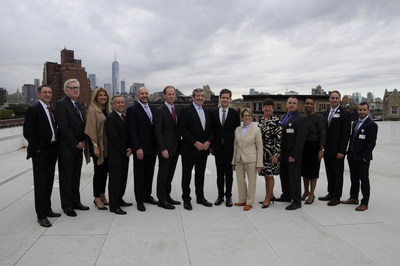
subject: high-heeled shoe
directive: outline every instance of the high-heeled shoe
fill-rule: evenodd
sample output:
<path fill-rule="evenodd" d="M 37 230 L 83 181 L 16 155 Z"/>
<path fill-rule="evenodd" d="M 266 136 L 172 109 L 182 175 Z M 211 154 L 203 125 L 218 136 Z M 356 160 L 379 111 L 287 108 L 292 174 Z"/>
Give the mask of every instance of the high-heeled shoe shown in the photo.
<path fill-rule="evenodd" d="M 268 208 L 270 204 L 266 205 L 262 204 L 262 208 L 261 206 L 262 209 Z"/>
<path fill-rule="evenodd" d="M 315 197 L 314 195 L 311 201 L 310 201 L 309 197 L 305 203 L 307 205 L 309 205 L 313 203 L 315 199 Z"/>
<path fill-rule="evenodd" d="M 95 206 L 96 207 L 100 210 L 108 210 L 108 208 L 104 206 L 103 207 L 99 207 L 96 202 L 95 199 L 93 202 Z"/>
<path fill-rule="evenodd" d="M 108 206 L 109 204 L 109 202 L 108 202 L 103 199 L 100 200 L 102 201 L 104 205 Z"/>
<path fill-rule="evenodd" d="M 304 200 L 308 197 L 310 193 L 306 193 L 308 194 L 304 193 L 301 198 L 301 200 Z"/>
<path fill-rule="evenodd" d="M 272 201 L 274 203 L 276 199 L 276 197 L 274 196 L 269 200 Z M 259 201 L 259 204 L 263 204 L 265 202 L 263 201 Z"/>

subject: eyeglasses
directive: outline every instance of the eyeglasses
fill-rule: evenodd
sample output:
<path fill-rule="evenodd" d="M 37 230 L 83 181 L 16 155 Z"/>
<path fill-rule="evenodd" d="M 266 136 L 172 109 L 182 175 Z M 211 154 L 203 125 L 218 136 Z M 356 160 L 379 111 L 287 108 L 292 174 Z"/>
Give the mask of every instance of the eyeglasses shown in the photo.
<path fill-rule="evenodd" d="M 243 115 L 243 117 L 252 117 L 252 115 Z"/>
<path fill-rule="evenodd" d="M 78 90 L 81 88 L 79 87 L 67 87 L 69 89 L 74 90 Z"/>

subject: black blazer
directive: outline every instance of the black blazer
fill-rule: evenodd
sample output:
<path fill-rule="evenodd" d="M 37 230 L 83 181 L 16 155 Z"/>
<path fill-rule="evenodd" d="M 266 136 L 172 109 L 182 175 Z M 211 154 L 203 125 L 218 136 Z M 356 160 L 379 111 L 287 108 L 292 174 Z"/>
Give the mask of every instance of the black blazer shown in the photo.
<path fill-rule="evenodd" d="M 128 134 L 126 124 L 114 109 L 108 116 L 105 123 L 107 139 L 108 164 L 113 165 L 121 165 L 125 164 L 124 159 L 130 159 L 126 156 L 127 150 L 130 146 Z"/>
<path fill-rule="evenodd" d="M 352 157 L 353 160 L 362 160 L 360 159 L 372 160 L 372 152 L 376 144 L 378 128 L 377 124 L 373 120 L 368 117 L 363 123 L 360 127 L 356 133 L 355 128 L 359 120 L 354 121 L 352 127 L 352 133 L 350 138 L 350 142 L 348 151 L 348 155 Z M 361 139 L 360 137 L 361 134 Z"/>
<path fill-rule="evenodd" d="M 136 103 L 128 108 L 126 114 L 128 133 L 132 147 L 133 153 L 140 149 L 143 149 L 144 154 L 156 154 L 156 142 L 153 124 L 150 120 L 146 112 L 140 103 L 136 101 Z M 155 108 L 151 106 L 149 106 L 154 120 L 157 114 Z"/>
<path fill-rule="evenodd" d="M 240 118 L 239 113 L 235 110 L 229 107 L 228 113 L 225 122 L 224 126 L 222 126 L 219 115 L 219 108 L 217 108 L 211 112 L 212 125 L 214 136 L 213 143 L 212 147 L 216 155 L 217 154 L 223 152 L 229 154 L 233 154 L 233 150 L 235 133 L 236 128 L 240 125 Z M 222 142 L 225 144 L 222 146 Z"/>
<path fill-rule="evenodd" d="M 46 113 L 41 103 L 39 101 L 38 103 L 28 108 L 25 118 L 23 129 L 23 136 L 27 139 L 28 143 L 27 154 L 27 159 L 31 158 L 34 154 L 38 152 L 44 147 L 51 144 L 52 135 L 52 131 L 51 126 Z"/>
<path fill-rule="evenodd" d="M 70 98 L 65 96 L 57 102 L 55 113 L 57 118 L 58 126 L 58 136 L 59 152 L 63 154 L 76 148 L 77 144 L 82 141 L 86 141 L 86 137 L 84 133 L 85 123 L 85 116 L 82 109 L 80 109 L 82 116 L 82 120 Z"/>
<path fill-rule="evenodd" d="M 179 134 L 178 127 L 174 120 L 170 111 L 168 107 L 164 104 L 157 109 L 157 114 L 154 119 L 154 125 L 155 135 L 158 147 L 157 150 L 160 155 L 163 150 L 168 150 L 169 154 L 171 155 L 175 154 L 179 152 L 181 138 Z M 180 109 L 175 107 L 174 107 L 177 118 L 179 118 Z"/>
<path fill-rule="evenodd" d="M 346 152 L 349 138 L 351 129 L 351 121 L 350 114 L 340 106 L 335 113 L 338 117 L 333 117 L 329 126 L 328 123 L 328 118 L 330 109 L 326 110 L 323 114 L 324 114 L 324 118 L 326 122 L 326 139 L 325 156 L 336 156 L 337 153 L 345 154 Z"/>
<path fill-rule="evenodd" d="M 203 108 L 205 115 L 206 124 L 205 125 L 205 130 L 203 130 L 200 119 L 195 108 L 192 103 L 187 106 L 181 110 L 179 119 L 178 124 L 179 131 L 182 137 L 182 141 L 180 150 L 182 156 L 196 157 L 201 156 L 208 155 L 210 150 L 204 151 L 198 151 L 194 146 L 194 142 L 198 141 L 202 143 L 208 141 L 212 144 L 213 140 L 212 124 L 210 115 L 207 109 Z"/>
<path fill-rule="evenodd" d="M 303 151 L 304 145 L 307 139 L 308 127 L 308 121 L 306 117 L 298 112 L 295 112 L 283 128 L 282 134 L 281 155 L 281 161 L 288 161 L 289 156 L 293 157 L 297 162 L 302 162 Z"/>

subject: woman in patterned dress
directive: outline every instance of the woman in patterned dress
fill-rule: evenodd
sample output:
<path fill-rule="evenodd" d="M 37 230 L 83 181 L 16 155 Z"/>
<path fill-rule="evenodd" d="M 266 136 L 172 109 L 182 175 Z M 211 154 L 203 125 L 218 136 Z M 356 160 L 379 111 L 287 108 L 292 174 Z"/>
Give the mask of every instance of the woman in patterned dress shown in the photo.
<path fill-rule="evenodd" d="M 280 119 L 275 115 L 273 114 L 274 108 L 274 101 L 270 98 L 268 98 L 263 101 L 263 109 L 264 113 L 263 117 L 259 123 L 259 127 L 261 131 L 262 135 L 263 143 L 263 167 L 259 174 L 260 176 L 264 176 L 265 178 L 266 195 L 264 201 L 260 202 L 262 204 L 262 208 L 266 208 L 269 207 L 271 199 L 274 203 L 275 198 L 273 194 L 274 183 L 274 175 L 279 175 L 280 166 L 278 158 L 279 158 L 281 150 L 281 145 L 282 127 L 280 123 Z"/>

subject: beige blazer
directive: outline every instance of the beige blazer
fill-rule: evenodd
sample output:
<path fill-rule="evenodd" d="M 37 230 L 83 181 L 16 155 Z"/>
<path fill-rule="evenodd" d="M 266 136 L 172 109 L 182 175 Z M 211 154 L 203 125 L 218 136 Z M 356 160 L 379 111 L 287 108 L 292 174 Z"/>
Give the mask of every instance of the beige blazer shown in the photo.
<path fill-rule="evenodd" d="M 242 136 L 242 131 L 243 127 L 241 126 L 237 127 L 235 131 L 234 152 L 232 161 L 232 165 L 236 165 L 236 163 L 241 161 L 245 163 L 256 162 L 256 167 L 263 167 L 263 146 L 261 133 L 260 129 L 251 123 L 244 136 Z"/>
<path fill-rule="evenodd" d="M 85 134 L 91 139 L 95 141 L 98 145 L 100 152 L 100 156 L 97 161 L 98 166 L 104 162 L 104 158 L 107 157 L 107 142 L 105 128 L 105 124 L 106 118 L 102 112 L 100 108 L 95 108 L 91 104 L 88 109 L 86 117 Z M 86 157 L 87 163 L 91 162 L 90 161 L 90 157 Z M 86 150 L 89 151 L 88 147 Z"/>

